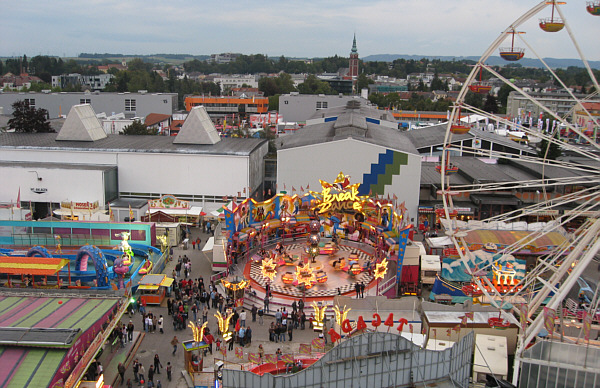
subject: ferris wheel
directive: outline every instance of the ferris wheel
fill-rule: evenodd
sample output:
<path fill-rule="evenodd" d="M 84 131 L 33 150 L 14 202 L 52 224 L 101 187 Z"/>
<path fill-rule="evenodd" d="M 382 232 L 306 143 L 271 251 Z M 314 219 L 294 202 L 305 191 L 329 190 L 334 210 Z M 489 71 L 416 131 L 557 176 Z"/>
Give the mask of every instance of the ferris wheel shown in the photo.
<path fill-rule="evenodd" d="M 440 164 L 436 167 L 441 176 L 441 195 L 444 205 L 443 213 L 439 213 L 448 235 L 453 242 L 460 260 L 473 281 L 469 291 L 486 297 L 486 301 L 501 310 L 510 304 L 516 313 L 515 300 L 524 300 L 528 307 L 526 314 L 528 325 L 521 333 L 518 343 L 516 361 L 543 326 L 543 314 L 537 314 L 543 305 L 556 311 L 600 248 L 600 117 L 596 100 L 600 100 L 600 86 L 585 56 L 584 48 L 576 39 L 574 31 L 568 23 L 565 2 L 542 1 L 519 17 L 502 32 L 483 54 L 469 75 L 457 98 L 448 122 Z M 566 111 L 500 74 L 497 68 L 485 64 L 489 57 L 497 53 L 508 62 L 517 62 L 527 54 L 540 60 L 552 78 L 563 105 L 570 107 Z M 560 36 L 580 58 L 591 81 L 591 88 L 584 94 L 572 91 L 538 53 L 539 48 L 531 42 L 542 42 L 550 36 Z M 472 195 L 497 194 L 501 193 L 520 194 L 524 204 L 505 212 L 491 211 L 475 223 L 459 221 L 456 201 Z M 468 233 L 478 230 L 488 230 L 520 224 L 526 229 L 521 238 L 496 251 L 488 246 L 492 258 L 486 263 L 476 262 L 473 252 L 468 249 Z M 523 276 L 515 278 L 513 268 L 504 268 L 504 283 L 502 287 L 485 273 L 498 270 L 498 259 L 531 249 L 532 242 L 545 237 L 556 232 L 565 238 L 559 243 L 547 248 Z M 519 163 L 529 174 L 513 174 L 514 180 L 495 181 L 491 180 L 465 184 L 455 177 L 467 157 L 485 159 L 486 163 L 510 166 Z M 489 113 L 469 102 L 478 94 L 487 95 L 493 88 L 490 78 L 500 80 L 530 107 L 510 116 Z M 487 137 L 489 147 L 482 147 L 482 142 L 492 130 L 520 143 L 521 151 L 517 154 L 506 147 L 495 147 Z M 600 1 L 591 1 L 579 10 L 588 17 L 600 16 Z M 535 227 L 530 229 L 526 221 L 536 220 L 551 215 L 550 222 L 535 222 Z M 513 383 L 517 383 L 519 367 L 516 363 Z M 596 44 L 596 38 L 588 37 L 590 47 Z M 475 123 L 467 117 L 476 117 Z M 537 112 L 533 118 L 530 111 Z M 534 39 L 541 34 L 543 39 Z M 558 149 L 561 156 L 555 156 Z"/>

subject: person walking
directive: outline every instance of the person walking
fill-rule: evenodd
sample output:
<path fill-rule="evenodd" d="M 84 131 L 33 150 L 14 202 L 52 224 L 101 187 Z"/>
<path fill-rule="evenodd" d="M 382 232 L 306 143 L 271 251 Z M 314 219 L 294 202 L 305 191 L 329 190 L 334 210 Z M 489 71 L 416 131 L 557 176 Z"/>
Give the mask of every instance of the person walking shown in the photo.
<path fill-rule="evenodd" d="M 269 311 L 269 299 L 268 294 L 267 294 L 264 299 L 264 310 L 268 315 Z"/>
<path fill-rule="evenodd" d="M 159 355 L 156 353 L 154 357 L 154 369 L 157 374 L 161 374 L 160 369 L 160 367 L 163 367 L 160 361 Z"/>
<path fill-rule="evenodd" d="M 253 304 L 251 309 L 252 321 L 252 322 L 256 322 L 257 310 L 258 310 L 256 306 L 256 305 Z"/>
<path fill-rule="evenodd" d="M 293 326 L 290 322 L 290 325 L 289 323 L 287 327 L 287 331 L 289 338 L 290 343 L 292 341 L 293 333 Z"/>
<path fill-rule="evenodd" d="M 120 362 L 118 365 L 117 370 L 121 380 L 121 382 L 120 384 L 122 385 L 124 381 L 124 375 L 126 370 L 124 365 Z"/>
<path fill-rule="evenodd" d="M 134 378 L 134 382 L 139 382 L 139 376 L 138 374 L 140 365 L 138 359 L 136 358 L 133 363 L 132 370 L 133 370 Z"/>
<path fill-rule="evenodd" d="M 172 355 L 175 355 L 177 349 L 178 341 L 177 336 L 174 336 L 172 340 L 171 341 L 171 345 L 173 346 L 173 350 Z"/>
<path fill-rule="evenodd" d="M 155 373 L 153 365 L 150 365 L 148 373 L 148 383 L 153 382 L 153 378 Z"/>

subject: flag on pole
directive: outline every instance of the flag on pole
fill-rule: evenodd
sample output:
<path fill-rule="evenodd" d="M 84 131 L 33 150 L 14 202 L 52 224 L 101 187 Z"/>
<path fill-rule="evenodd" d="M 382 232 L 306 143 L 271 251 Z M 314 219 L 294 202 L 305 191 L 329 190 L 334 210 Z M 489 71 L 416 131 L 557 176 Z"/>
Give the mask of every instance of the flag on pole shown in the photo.
<path fill-rule="evenodd" d="M 309 190 L 309 184 L 307 184 L 306 189 L 307 190 Z"/>
<path fill-rule="evenodd" d="M 462 325 L 466 326 L 467 324 L 467 317 L 468 316 L 464 315 L 459 318 L 461 318 L 461 322 L 460 325 Z"/>
<path fill-rule="evenodd" d="M 450 339 L 452 332 L 452 330 L 454 329 L 450 328 L 446 330 L 447 334 Z"/>
<path fill-rule="evenodd" d="M 129 221 L 132 222 L 133 222 L 134 217 L 132 209 L 130 204 L 129 206 Z"/>
<path fill-rule="evenodd" d="M 432 329 L 433 333 L 433 337 L 435 340 L 437 333 L 436 329 Z"/>
<path fill-rule="evenodd" d="M 456 332 L 460 332 L 461 328 L 461 326 L 462 325 L 458 324 L 451 329 L 454 330 Z"/>
<path fill-rule="evenodd" d="M 296 191 L 295 187 L 292 186 L 292 191 L 295 192 Z"/>
<path fill-rule="evenodd" d="M 17 199 L 16 207 L 20 209 L 21 207 L 21 196 L 20 185 L 19 187 Z"/>
<path fill-rule="evenodd" d="M 304 190 L 302 185 L 300 188 L 300 192 L 303 192 Z"/>
<path fill-rule="evenodd" d="M 465 316 L 469 319 L 473 321 L 474 319 L 474 313 L 472 312 L 469 312 L 465 313 Z"/>

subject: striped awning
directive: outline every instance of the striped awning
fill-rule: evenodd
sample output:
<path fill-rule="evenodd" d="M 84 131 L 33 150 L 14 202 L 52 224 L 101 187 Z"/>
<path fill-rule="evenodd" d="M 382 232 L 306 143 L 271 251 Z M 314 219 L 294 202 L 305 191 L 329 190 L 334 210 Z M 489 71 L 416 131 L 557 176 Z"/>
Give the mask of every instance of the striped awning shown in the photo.
<path fill-rule="evenodd" d="M 0 273 L 24 275 L 54 275 L 71 262 L 67 259 L 33 257 L 3 256 L 0 259 Z"/>

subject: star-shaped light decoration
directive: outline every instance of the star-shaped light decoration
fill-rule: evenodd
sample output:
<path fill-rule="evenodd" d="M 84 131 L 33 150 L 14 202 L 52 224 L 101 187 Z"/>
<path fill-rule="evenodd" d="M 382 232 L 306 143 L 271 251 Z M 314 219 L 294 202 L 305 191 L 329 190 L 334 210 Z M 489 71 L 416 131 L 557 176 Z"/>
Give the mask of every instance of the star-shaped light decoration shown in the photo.
<path fill-rule="evenodd" d="M 304 284 L 306 288 L 310 288 L 315 281 L 316 283 L 316 277 L 314 273 L 312 268 L 310 267 L 310 263 L 305 263 L 307 264 L 296 266 L 296 279 L 299 285 Z"/>
<path fill-rule="evenodd" d="M 387 272 L 387 264 L 388 266 L 387 258 L 384 257 L 382 261 L 376 265 L 375 271 L 374 275 L 375 279 L 383 279 L 383 278 Z"/>
<path fill-rule="evenodd" d="M 261 271 L 263 276 L 270 279 L 270 281 L 274 281 L 273 280 L 276 275 L 276 264 L 274 263 L 272 258 L 268 258 L 270 259 L 263 259 L 261 265 Z"/>

